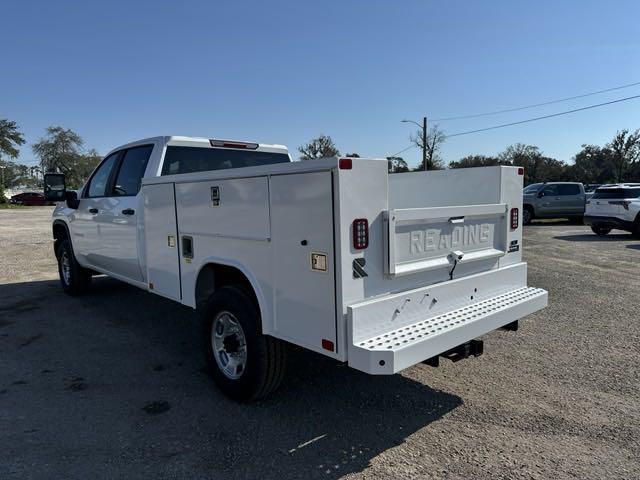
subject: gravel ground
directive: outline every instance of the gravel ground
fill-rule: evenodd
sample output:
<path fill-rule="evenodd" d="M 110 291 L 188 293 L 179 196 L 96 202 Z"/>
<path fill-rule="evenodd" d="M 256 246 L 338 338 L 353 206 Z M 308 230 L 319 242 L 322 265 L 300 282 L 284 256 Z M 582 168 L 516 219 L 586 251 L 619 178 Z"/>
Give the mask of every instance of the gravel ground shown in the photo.
<path fill-rule="evenodd" d="M 549 307 L 523 321 L 519 332 L 495 332 L 485 337 L 484 356 L 455 364 L 443 362 L 438 370 L 421 364 L 392 377 L 370 377 L 319 356 L 300 351 L 292 352 L 289 371 L 283 387 L 267 400 L 251 405 L 238 405 L 221 396 L 202 370 L 199 335 L 191 310 L 107 278 L 98 278 L 89 296 L 71 299 L 59 288 L 49 234 L 49 207 L 24 210 L 0 210 L 0 466 L 0 478 L 228 478 L 502 478 L 567 479 L 640 478 L 640 325 L 638 317 L 640 242 L 623 233 L 597 238 L 586 227 L 564 223 L 535 224 L 525 230 L 525 248 L 530 284 L 549 290 Z"/>

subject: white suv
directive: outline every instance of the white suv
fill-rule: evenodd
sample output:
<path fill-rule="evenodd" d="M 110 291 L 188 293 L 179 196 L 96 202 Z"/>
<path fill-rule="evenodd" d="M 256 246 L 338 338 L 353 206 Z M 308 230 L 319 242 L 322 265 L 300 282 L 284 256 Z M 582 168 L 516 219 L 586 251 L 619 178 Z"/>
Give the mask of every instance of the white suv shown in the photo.
<path fill-rule="evenodd" d="M 640 183 L 628 183 L 626 184 L 609 185 L 598 188 L 593 195 L 586 203 L 586 210 L 584 218 L 584 223 L 591 226 L 593 232 L 599 235 L 607 235 L 613 228 L 632 232 L 636 237 L 640 237 Z"/>

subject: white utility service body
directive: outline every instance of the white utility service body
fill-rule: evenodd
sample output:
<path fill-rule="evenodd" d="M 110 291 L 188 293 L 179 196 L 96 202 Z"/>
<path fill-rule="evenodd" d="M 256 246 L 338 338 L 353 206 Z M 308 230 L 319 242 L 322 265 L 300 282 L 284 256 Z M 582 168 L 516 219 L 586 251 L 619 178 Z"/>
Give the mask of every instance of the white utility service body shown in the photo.
<path fill-rule="evenodd" d="M 85 208 L 111 208 L 113 198 L 83 199 L 75 211 L 59 203 L 53 220 L 66 223 L 79 265 L 109 275 L 194 308 L 211 289 L 206 284 L 210 265 L 221 265 L 238 270 L 250 284 L 258 304 L 262 333 L 321 353 L 370 374 L 392 374 L 513 322 L 546 306 L 547 292 L 527 285 L 527 266 L 522 260 L 522 169 L 510 167 L 494 167 L 388 174 L 386 160 L 332 158 L 187 173 L 172 174 L 162 167 L 166 149 L 172 145 L 214 149 L 212 140 L 183 137 L 158 137 L 123 146 L 154 145 L 137 195 L 116 200 L 136 212 L 125 218 L 100 212 L 78 229 L 73 218 L 86 216 Z M 284 147 L 259 145 L 258 150 L 285 152 Z"/>

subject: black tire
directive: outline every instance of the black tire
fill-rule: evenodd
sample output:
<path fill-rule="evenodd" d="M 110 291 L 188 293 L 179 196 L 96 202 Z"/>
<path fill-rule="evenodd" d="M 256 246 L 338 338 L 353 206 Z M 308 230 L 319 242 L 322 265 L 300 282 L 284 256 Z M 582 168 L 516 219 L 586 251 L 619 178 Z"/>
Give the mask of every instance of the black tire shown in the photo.
<path fill-rule="evenodd" d="M 79 265 L 76 259 L 71 245 L 67 237 L 59 242 L 56 254 L 58 262 L 58 268 L 61 285 L 65 293 L 73 296 L 85 293 L 89 288 L 91 284 L 91 272 Z M 64 269 L 68 269 L 66 275 Z"/>
<path fill-rule="evenodd" d="M 262 334 L 259 310 L 255 302 L 241 286 L 226 286 L 214 292 L 205 303 L 200 312 L 202 317 L 204 349 L 207 366 L 216 384 L 225 395 L 237 401 L 248 402 L 262 398 L 275 391 L 282 381 L 284 375 L 286 362 L 286 344 L 280 340 Z M 216 335 L 213 329 L 225 321 L 231 321 L 234 329 L 241 328 L 245 347 L 243 352 L 242 339 L 236 332 L 227 336 L 223 333 Z M 236 355 L 245 359 L 242 368 L 236 367 L 232 372 L 224 371 L 224 358 L 228 359 Z M 224 343 L 224 350 L 214 350 L 214 335 Z M 222 333 L 228 329 L 223 327 Z M 238 375 L 231 379 L 230 375 Z"/>
<path fill-rule="evenodd" d="M 633 227 L 632 234 L 635 239 L 640 239 L 640 221 L 638 220 L 637 219 Z"/>
<path fill-rule="evenodd" d="M 529 207 L 527 206 L 523 208 L 523 225 L 529 225 L 533 219 L 534 215 L 533 210 Z"/>
<path fill-rule="evenodd" d="M 608 234 L 613 229 L 606 227 L 594 225 L 591 228 L 593 232 L 594 233 L 599 236 L 604 236 Z"/>

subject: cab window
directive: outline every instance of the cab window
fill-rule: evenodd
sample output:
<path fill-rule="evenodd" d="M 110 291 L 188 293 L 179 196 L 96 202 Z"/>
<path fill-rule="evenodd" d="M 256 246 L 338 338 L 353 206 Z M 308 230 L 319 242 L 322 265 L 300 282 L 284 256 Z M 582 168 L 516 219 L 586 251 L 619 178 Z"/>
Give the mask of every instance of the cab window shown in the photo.
<path fill-rule="evenodd" d="M 87 197 L 102 197 L 107 196 L 107 190 L 112 171 L 117 162 L 120 152 L 116 152 L 105 159 L 95 172 L 89 182 L 87 189 Z"/>
<path fill-rule="evenodd" d="M 558 185 L 547 185 L 542 191 L 544 194 L 544 196 L 554 196 L 559 195 L 558 189 Z"/>
<path fill-rule="evenodd" d="M 559 196 L 560 195 L 579 195 L 580 193 L 580 189 L 578 185 L 574 184 L 560 184 L 562 185 L 558 185 Z"/>
<path fill-rule="evenodd" d="M 146 169 L 147 164 L 154 145 L 145 145 L 138 147 L 130 148 L 124 153 L 115 182 L 113 192 L 113 196 L 135 196 L 139 191 L 142 178 Z"/>

